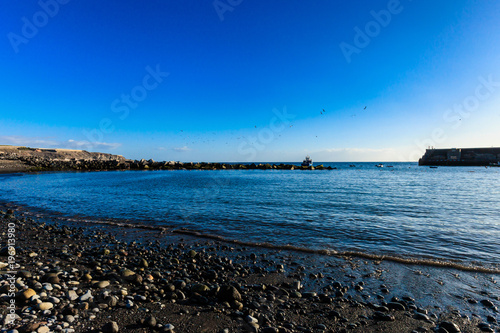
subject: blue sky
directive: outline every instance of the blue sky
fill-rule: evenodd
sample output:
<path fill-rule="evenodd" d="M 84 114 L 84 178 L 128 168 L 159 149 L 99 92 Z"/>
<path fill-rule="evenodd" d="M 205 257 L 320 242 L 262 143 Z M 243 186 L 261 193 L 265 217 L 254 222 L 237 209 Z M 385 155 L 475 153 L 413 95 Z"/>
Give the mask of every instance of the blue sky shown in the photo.
<path fill-rule="evenodd" d="M 152 158 L 157 160 L 206 161 L 297 161 L 309 154 L 317 161 L 397 161 L 417 160 L 426 146 L 447 147 L 500 146 L 500 96 L 500 3 L 496 1 L 313 1 L 259 1 L 237 0 L 195 1 L 146 1 L 43 0 L 39 1 L 4 1 L 0 3 L 0 144 L 76 148 L 120 154 L 130 158 Z"/>

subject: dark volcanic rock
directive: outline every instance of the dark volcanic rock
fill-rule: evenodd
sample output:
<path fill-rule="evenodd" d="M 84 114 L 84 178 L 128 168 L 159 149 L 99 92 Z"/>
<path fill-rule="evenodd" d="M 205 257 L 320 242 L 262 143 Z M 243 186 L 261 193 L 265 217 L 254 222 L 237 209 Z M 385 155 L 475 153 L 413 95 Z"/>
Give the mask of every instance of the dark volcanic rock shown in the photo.
<path fill-rule="evenodd" d="M 222 286 L 217 294 L 218 299 L 221 301 L 225 301 L 229 302 L 236 301 L 241 301 L 242 299 L 241 295 L 238 290 L 234 287 L 229 285 L 224 285 L 226 286 Z"/>

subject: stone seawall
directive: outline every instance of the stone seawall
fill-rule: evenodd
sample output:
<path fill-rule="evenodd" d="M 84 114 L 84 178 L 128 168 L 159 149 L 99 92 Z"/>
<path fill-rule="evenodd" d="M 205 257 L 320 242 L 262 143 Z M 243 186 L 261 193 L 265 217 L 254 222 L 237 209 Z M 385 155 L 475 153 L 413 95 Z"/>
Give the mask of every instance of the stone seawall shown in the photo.
<path fill-rule="evenodd" d="M 433 149 L 427 149 L 425 153 L 419 161 L 419 165 L 428 166 L 483 166 L 498 165 L 500 160 L 500 148 L 490 147 L 492 148 L 467 148 Z"/>
<path fill-rule="evenodd" d="M 164 161 L 160 162 L 152 160 L 129 160 L 120 155 L 116 155 L 100 153 L 94 153 L 78 150 L 50 149 L 46 149 L 11 146 L 0 146 L 0 172 L 4 173 L 11 172 L 50 171 L 90 171 L 113 170 L 244 170 L 251 169 L 270 170 L 274 169 L 281 170 L 332 170 L 337 168 L 327 167 L 320 165 L 313 167 L 305 167 L 289 164 L 267 164 L 257 163 L 246 164 L 194 162 L 185 163 L 172 161 Z"/>

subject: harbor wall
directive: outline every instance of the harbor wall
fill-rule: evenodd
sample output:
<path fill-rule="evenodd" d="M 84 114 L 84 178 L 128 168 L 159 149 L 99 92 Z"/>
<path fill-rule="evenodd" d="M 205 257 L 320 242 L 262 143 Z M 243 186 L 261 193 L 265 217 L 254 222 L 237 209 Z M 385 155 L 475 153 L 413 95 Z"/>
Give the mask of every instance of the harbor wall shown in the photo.
<path fill-rule="evenodd" d="M 419 165 L 430 166 L 487 166 L 500 163 L 500 147 L 492 147 L 490 148 L 459 148 L 437 149 L 433 148 L 427 149 L 425 153 L 419 161 Z"/>

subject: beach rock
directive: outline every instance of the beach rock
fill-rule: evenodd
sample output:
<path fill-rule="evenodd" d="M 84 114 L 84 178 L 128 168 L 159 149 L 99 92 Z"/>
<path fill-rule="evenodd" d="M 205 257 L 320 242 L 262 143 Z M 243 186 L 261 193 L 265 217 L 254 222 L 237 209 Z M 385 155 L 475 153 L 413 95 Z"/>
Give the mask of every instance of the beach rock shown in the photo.
<path fill-rule="evenodd" d="M 183 280 L 177 280 L 173 282 L 173 286 L 174 285 L 176 289 L 180 290 L 185 288 L 186 286 L 186 282 Z"/>
<path fill-rule="evenodd" d="M 32 278 L 32 273 L 26 270 L 21 270 L 17 272 L 17 276 L 19 277 L 26 278 Z M 4 268 L 2 267 L 1 266 L 0 264 L 0 267 L 1 268 Z"/>
<path fill-rule="evenodd" d="M 69 301 L 73 301 L 75 300 L 79 297 L 76 292 L 77 291 L 71 290 L 69 290 L 66 295 L 67 299 L 71 300 Z"/>
<path fill-rule="evenodd" d="M 395 317 L 389 314 L 381 313 L 383 312 L 376 311 L 375 313 L 374 311 L 373 317 L 375 320 L 382 321 L 395 321 Z"/>
<path fill-rule="evenodd" d="M 405 306 L 403 304 L 396 302 L 389 302 L 387 305 L 388 308 L 393 310 L 404 311 L 406 310 Z"/>
<path fill-rule="evenodd" d="M 489 300 L 485 299 L 483 300 L 481 300 L 481 304 L 485 306 L 486 307 L 491 308 L 495 307 L 494 303 Z"/>
<path fill-rule="evenodd" d="M 60 282 L 60 280 L 58 276 L 58 273 L 48 273 L 42 277 L 42 282 L 47 282 L 51 284 L 59 284 Z"/>
<path fill-rule="evenodd" d="M 119 328 L 117 323 L 115 321 L 111 321 L 111 322 L 106 323 L 102 328 L 103 333 L 117 333 L 119 332 Z"/>
<path fill-rule="evenodd" d="M 304 292 L 302 295 L 302 297 L 307 298 L 312 298 L 317 296 L 317 293 L 315 292 Z"/>
<path fill-rule="evenodd" d="M 163 326 L 163 332 L 167 332 L 172 333 L 174 332 L 174 327 L 175 329 L 174 325 L 170 324 L 167 324 Z"/>
<path fill-rule="evenodd" d="M 203 284 L 195 284 L 191 289 L 191 291 L 198 293 L 204 293 L 210 290 L 210 289 L 207 285 Z"/>
<path fill-rule="evenodd" d="M 149 266 L 148 262 L 144 259 L 142 258 L 140 261 L 140 266 L 146 268 L 150 267 Z"/>
<path fill-rule="evenodd" d="M 44 326 L 40 326 L 36 331 L 38 333 L 46 333 L 50 332 L 50 330 L 48 326 L 42 325 Z"/>
<path fill-rule="evenodd" d="M 111 284 L 110 283 L 109 281 L 100 281 L 94 285 L 97 286 L 95 287 L 102 289 L 107 287 Z"/>
<path fill-rule="evenodd" d="M 75 321 L 75 317 L 72 315 L 67 315 L 63 318 L 65 319 L 63 320 L 69 323 L 73 323 Z"/>
<path fill-rule="evenodd" d="M 52 291 L 54 289 L 51 283 L 43 283 L 43 287 L 42 288 L 47 291 Z"/>
<path fill-rule="evenodd" d="M 90 299 L 91 297 L 92 299 L 92 295 L 90 290 L 87 291 L 87 292 L 79 297 L 79 301 L 84 302 Z"/>
<path fill-rule="evenodd" d="M 52 296 L 48 298 L 48 301 L 54 304 L 58 304 L 60 303 L 60 299 L 56 297 Z"/>
<path fill-rule="evenodd" d="M 292 286 L 292 288 L 298 291 L 302 288 L 301 281 L 295 280 L 297 281 L 293 281 Z"/>
<path fill-rule="evenodd" d="M 113 296 L 106 296 L 104 299 L 104 304 L 106 304 L 110 307 L 114 307 L 116 306 L 118 302 L 118 298 L 117 297 L 112 295 Z"/>
<path fill-rule="evenodd" d="M 214 270 L 207 270 L 203 275 L 204 278 L 209 281 L 215 281 L 218 277 L 218 275 L 216 271 Z"/>
<path fill-rule="evenodd" d="M 132 278 L 136 273 L 129 269 L 125 269 L 121 272 L 121 276 L 128 280 Z"/>
<path fill-rule="evenodd" d="M 43 311 L 45 310 L 49 310 L 53 308 L 53 304 L 49 302 L 42 302 L 37 305 L 38 309 Z"/>
<path fill-rule="evenodd" d="M 30 332 L 37 331 L 37 329 L 44 323 L 40 322 L 36 322 L 38 323 L 32 323 L 26 324 L 19 329 L 19 331 L 24 333 L 25 332 Z"/>
<path fill-rule="evenodd" d="M 323 324 L 318 324 L 314 326 L 314 329 L 322 331 L 324 331 L 328 328 Z"/>
<path fill-rule="evenodd" d="M 445 321 L 446 322 L 441 322 L 439 325 L 440 328 L 444 328 L 447 332 L 452 333 L 460 333 L 461 331 L 459 327 L 454 323 Z"/>
<path fill-rule="evenodd" d="M 20 297 L 22 301 L 26 301 L 30 299 L 32 296 L 36 295 L 36 293 L 33 289 L 29 288 L 22 292 Z"/>
<path fill-rule="evenodd" d="M 221 286 L 219 291 L 217 294 L 217 296 L 220 301 L 224 301 L 231 302 L 236 300 L 237 301 L 241 301 L 242 299 L 241 295 L 237 289 L 233 286 L 227 285 L 223 285 L 225 286 Z"/>
<path fill-rule="evenodd" d="M 489 324 L 485 323 L 480 323 L 478 326 L 481 331 L 484 332 L 488 332 L 493 333 L 495 332 L 491 326 Z"/>
<path fill-rule="evenodd" d="M 156 318 L 153 316 L 148 316 L 144 321 L 144 325 L 147 326 L 151 327 L 155 327 L 157 323 Z"/>
<path fill-rule="evenodd" d="M 420 320 L 430 321 L 430 318 L 425 314 L 419 312 L 415 312 L 414 317 L 415 319 Z"/>

